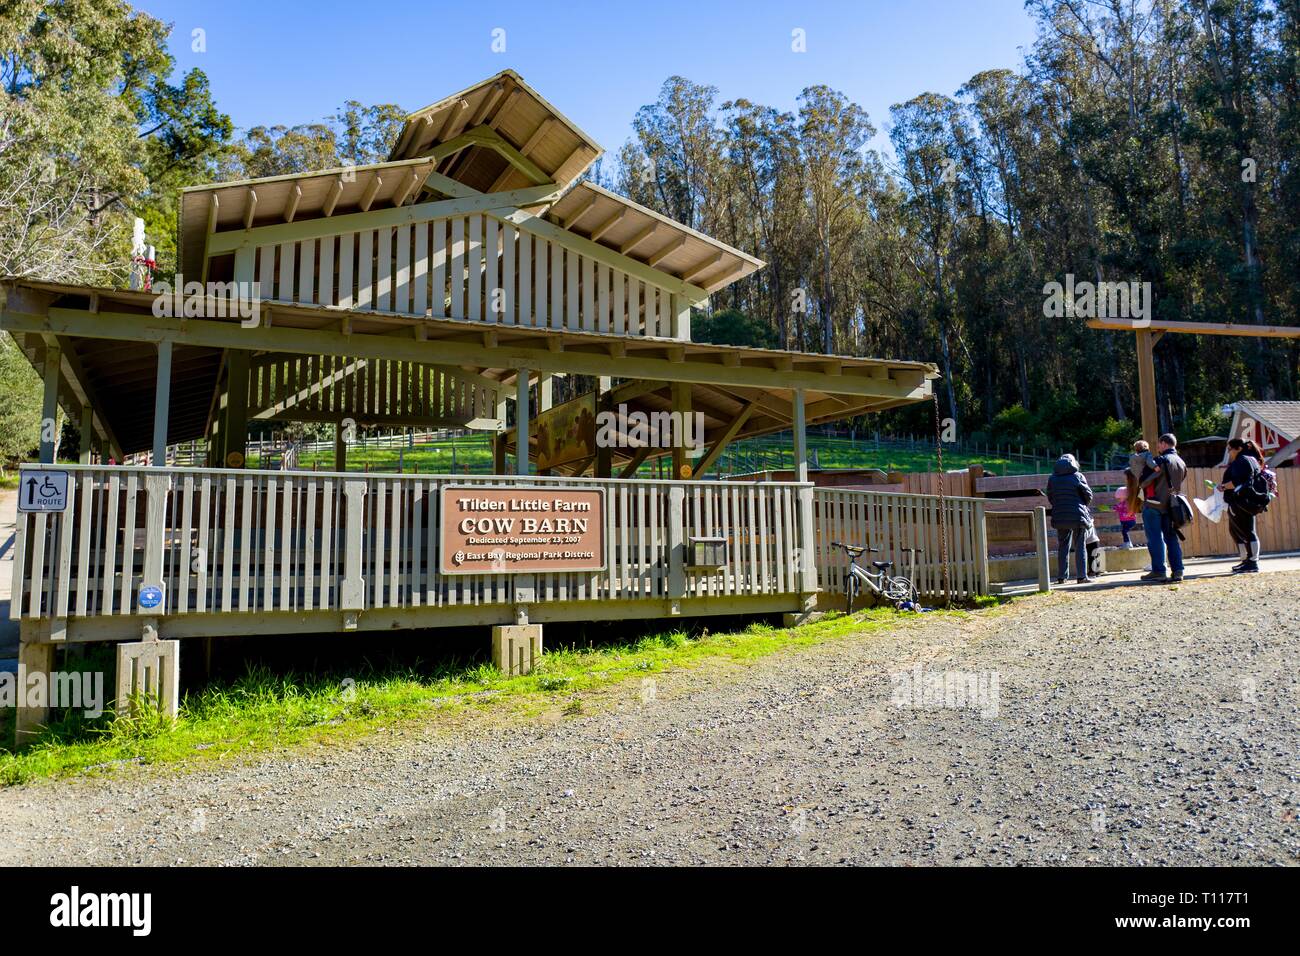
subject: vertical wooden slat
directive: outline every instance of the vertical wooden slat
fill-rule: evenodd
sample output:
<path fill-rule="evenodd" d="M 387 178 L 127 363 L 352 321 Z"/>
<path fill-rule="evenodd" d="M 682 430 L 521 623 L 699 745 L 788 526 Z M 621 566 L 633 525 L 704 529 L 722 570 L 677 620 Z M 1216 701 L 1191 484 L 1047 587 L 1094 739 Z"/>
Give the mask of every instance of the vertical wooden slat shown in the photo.
<path fill-rule="evenodd" d="M 519 268 L 516 263 L 517 241 L 517 230 L 512 223 L 501 223 L 502 259 L 502 272 L 501 279 L 503 311 L 501 316 L 503 323 L 511 325 L 516 324 L 516 284 L 518 275 L 528 276 L 527 268 Z M 517 324 L 524 324 L 521 318 Z"/>
<path fill-rule="evenodd" d="M 294 290 L 293 285 L 294 275 L 295 243 L 289 242 L 279 244 L 279 274 L 275 298 L 282 302 L 294 302 Z"/>
<path fill-rule="evenodd" d="M 459 216 L 451 221 L 451 241 L 449 261 L 451 308 L 451 317 L 465 319 L 465 293 L 466 289 L 465 266 L 465 220 Z"/>
<path fill-rule="evenodd" d="M 301 304 L 316 304 L 315 292 L 316 240 L 310 239 L 301 242 L 298 246 L 298 290 L 297 301 Z"/>
<path fill-rule="evenodd" d="M 394 234 L 395 273 L 394 277 L 392 311 L 405 314 L 412 312 L 410 302 L 411 240 L 411 227 L 407 225 L 398 225 Z"/>
<path fill-rule="evenodd" d="M 480 215 L 471 215 L 466 220 L 467 292 L 466 317 L 479 322 L 484 319 L 483 308 L 483 282 L 484 254 L 482 232 L 484 218 Z"/>
<path fill-rule="evenodd" d="M 366 230 L 358 233 L 358 248 L 356 264 L 357 283 L 356 308 L 360 310 L 372 309 L 375 305 L 374 258 L 374 250 L 376 230 Z"/>
<path fill-rule="evenodd" d="M 339 257 L 337 303 L 341 309 L 348 309 L 352 307 L 355 300 L 353 292 L 354 278 L 354 247 L 356 240 L 356 234 L 342 234 L 339 239 Z"/>

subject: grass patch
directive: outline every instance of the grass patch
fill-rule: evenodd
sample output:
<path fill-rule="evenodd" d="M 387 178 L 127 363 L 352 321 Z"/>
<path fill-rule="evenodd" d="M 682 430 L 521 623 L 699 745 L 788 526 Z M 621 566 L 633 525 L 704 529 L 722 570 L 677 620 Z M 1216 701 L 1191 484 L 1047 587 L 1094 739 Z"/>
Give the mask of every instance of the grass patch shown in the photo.
<path fill-rule="evenodd" d="M 409 667 L 365 668 L 361 674 L 277 674 L 262 666 L 251 666 L 242 677 L 185 694 L 177 721 L 104 716 L 90 721 L 78 713 L 55 719 L 30 746 L 17 753 L 8 748 L 13 739 L 13 711 L 7 708 L 0 717 L 0 785 L 11 785 L 39 778 L 106 772 L 128 765 L 190 764 L 311 743 L 339 742 L 436 712 L 512 707 L 528 715 L 559 705 L 568 717 L 588 712 L 582 694 L 665 670 L 692 667 L 714 658 L 745 664 L 791 647 L 806 647 L 845 637 L 886 630 L 900 623 L 900 613 L 888 607 L 830 616 L 789 630 L 758 622 L 736 632 L 690 635 L 681 631 L 650 635 L 622 644 L 549 649 L 532 675 L 507 677 L 489 664 L 451 660 L 430 671 Z M 81 668 L 112 670 L 111 649 L 105 648 L 79 662 Z M 926 617 L 961 618 L 967 610 L 935 611 Z"/>

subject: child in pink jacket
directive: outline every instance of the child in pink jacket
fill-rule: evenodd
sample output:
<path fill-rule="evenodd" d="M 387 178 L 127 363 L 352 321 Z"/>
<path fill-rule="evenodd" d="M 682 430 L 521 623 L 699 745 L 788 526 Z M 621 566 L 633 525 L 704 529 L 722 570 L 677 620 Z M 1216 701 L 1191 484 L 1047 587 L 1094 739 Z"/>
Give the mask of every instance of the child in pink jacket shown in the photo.
<path fill-rule="evenodd" d="M 1128 503 L 1128 489 L 1120 488 L 1115 491 L 1115 505 L 1116 515 L 1120 523 L 1124 548 L 1131 550 L 1134 546 L 1129 537 L 1130 531 L 1135 527 L 1137 519 L 1130 509 Z"/>

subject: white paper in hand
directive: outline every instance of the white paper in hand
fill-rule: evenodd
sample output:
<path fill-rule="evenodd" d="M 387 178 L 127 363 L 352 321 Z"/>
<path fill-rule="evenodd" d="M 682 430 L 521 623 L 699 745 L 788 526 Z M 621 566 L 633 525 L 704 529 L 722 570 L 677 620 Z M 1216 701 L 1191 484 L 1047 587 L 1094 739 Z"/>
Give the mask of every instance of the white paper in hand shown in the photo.
<path fill-rule="evenodd" d="M 1204 517 L 1214 523 L 1218 523 L 1227 510 L 1227 504 L 1221 492 L 1216 489 L 1210 497 L 1203 499 L 1194 499 L 1195 505 Z"/>

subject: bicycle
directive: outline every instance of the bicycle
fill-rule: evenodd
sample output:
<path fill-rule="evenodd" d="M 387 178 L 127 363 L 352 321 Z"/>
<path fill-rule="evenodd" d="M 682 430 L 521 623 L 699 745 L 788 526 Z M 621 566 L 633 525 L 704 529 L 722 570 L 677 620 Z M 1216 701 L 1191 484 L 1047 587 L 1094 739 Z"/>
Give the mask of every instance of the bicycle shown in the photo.
<path fill-rule="evenodd" d="M 863 585 L 878 596 L 893 603 L 897 607 L 910 602 L 915 603 L 918 591 L 908 578 L 890 574 L 894 562 L 874 560 L 870 563 L 877 570 L 873 573 L 858 565 L 856 560 L 865 553 L 878 553 L 880 549 L 848 545 L 834 540 L 830 545 L 843 549 L 850 560 L 845 580 L 846 596 L 846 612 L 852 613 L 857 594 Z M 903 549 L 904 551 L 919 552 L 919 549 Z"/>

